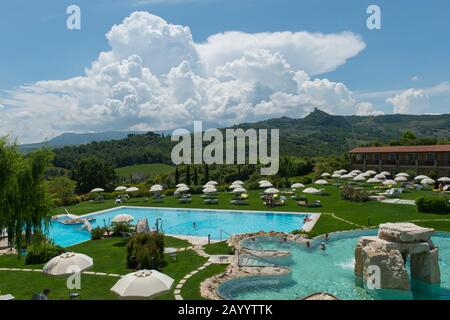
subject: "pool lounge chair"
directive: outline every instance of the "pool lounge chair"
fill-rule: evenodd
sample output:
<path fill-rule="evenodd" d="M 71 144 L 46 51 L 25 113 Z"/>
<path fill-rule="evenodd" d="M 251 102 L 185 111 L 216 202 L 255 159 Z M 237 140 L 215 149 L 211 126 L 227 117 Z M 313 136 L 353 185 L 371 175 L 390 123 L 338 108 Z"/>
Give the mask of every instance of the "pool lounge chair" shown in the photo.
<path fill-rule="evenodd" d="M 247 205 L 249 204 L 247 200 L 243 199 L 233 199 L 235 200 L 231 200 L 230 203 L 236 205 Z"/>
<path fill-rule="evenodd" d="M 179 203 L 190 203 L 192 202 L 192 198 L 188 197 L 183 197 L 179 199 Z"/>
<path fill-rule="evenodd" d="M 383 196 L 391 198 L 399 197 L 402 193 L 403 189 L 395 188 L 391 188 L 383 193 L 378 193 L 377 195 L 379 196 Z"/>
<path fill-rule="evenodd" d="M 210 199 L 205 199 L 204 202 L 206 204 L 218 204 L 218 199 L 214 198 L 208 198 Z"/>

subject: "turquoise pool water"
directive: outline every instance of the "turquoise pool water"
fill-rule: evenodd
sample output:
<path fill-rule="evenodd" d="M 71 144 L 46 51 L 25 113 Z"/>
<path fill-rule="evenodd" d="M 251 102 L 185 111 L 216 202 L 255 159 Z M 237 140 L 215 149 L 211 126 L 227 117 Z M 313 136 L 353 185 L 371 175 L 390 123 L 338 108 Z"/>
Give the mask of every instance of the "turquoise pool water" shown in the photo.
<path fill-rule="evenodd" d="M 231 234 L 245 233 L 263 231 L 269 231 L 290 232 L 303 226 L 303 221 L 307 214 L 297 214 L 266 212 L 207 210 L 172 209 L 150 208 L 140 208 L 123 207 L 95 214 L 86 215 L 97 218 L 91 223 L 93 227 L 109 224 L 113 217 L 119 214 L 128 214 L 134 217 L 134 223 L 143 218 L 147 218 L 151 229 L 155 224 L 159 217 L 162 221 L 162 228 L 165 234 L 172 234 L 196 236 L 206 236 L 211 235 L 211 239 L 220 241 L 221 235 L 220 229 L 227 231 L 222 233 L 222 239 L 226 239 Z M 54 221 L 49 233 L 50 237 L 58 244 L 65 247 L 77 244 L 90 239 L 90 234 L 86 231 L 81 229 L 81 225 L 70 226 Z"/>
<path fill-rule="evenodd" d="M 285 251 L 287 246 L 291 253 L 291 258 L 287 263 L 286 259 L 277 261 L 281 265 L 287 265 L 292 273 L 282 276 L 257 276 L 232 280 L 221 285 L 217 292 L 226 299 L 241 300 L 264 300 L 268 299 L 283 300 L 297 299 L 318 292 L 324 291 L 332 294 L 343 300 L 390 299 L 435 299 L 450 300 L 450 234 L 442 233 L 436 233 L 433 240 L 440 250 L 441 285 L 432 286 L 412 280 L 412 290 L 408 292 L 393 290 L 378 290 L 370 292 L 363 288 L 355 281 L 354 272 L 354 248 L 360 236 L 367 235 L 374 235 L 378 232 L 376 231 L 353 232 L 331 235 L 325 251 L 321 251 L 317 246 L 320 241 L 316 241 L 310 249 L 292 242 L 284 243 L 276 238 L 271 241 L 267 237 L 256 243 L 255 247 L 272 250 L 278 248 Z"/>

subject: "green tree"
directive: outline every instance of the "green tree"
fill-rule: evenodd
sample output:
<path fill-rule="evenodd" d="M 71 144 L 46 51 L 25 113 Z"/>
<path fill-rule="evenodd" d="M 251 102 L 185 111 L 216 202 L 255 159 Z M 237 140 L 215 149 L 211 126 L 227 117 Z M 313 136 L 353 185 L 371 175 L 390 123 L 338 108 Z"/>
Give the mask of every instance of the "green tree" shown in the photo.
<path fill-rule="evenodd" d="M 192 184 L 191 183 L 190 168 L 188 164 L 186 167 L 186 184 L 188 185 Z"/>
<path fill-rule="evenodd" d="M 49 166 L 53 156 L 53 153 L 47 149 L 39 150 L 25 156 L 21 155 L 18 150 L 16 144 L 12 144 L 5 138 L 0 139 L 0 229 L 6 229 L 8 234 L 8 238 L 10 245 L 15 246 L 18 250 L 30 243 L 34 234 L 41 234 L 46 232 L 51 220 L 51 201 L 44 183 L 45 172 Z"/>
<path fill-rule="evenodd" d="M 197 187 L 198 183 L 198 174 L 197 167 L 194 167 L 194 179 L 193 177 L 194 181 L 194 185 L 196 185 Z"/>
<path fill-rule="evenodd" d="M 48 182 L 48 191 L 57 198 L 61 200 L 65 204 L 69 203 L 75 195 L 76 182 L 66 177 L 63 176 L 61 177 L 54 178 Z"/>
<path fill-rule="evenodd" d="M 77 185 L 77 190 L 81 192 L 88 192 L 93 189 L 99 187 L 107 189 L 111 188 L 113 183 L 117 178 L 116 172 L 110 163 L 100 158 L 94 156 L 90 156 L 76 161 L 73 168 L 71 172 L 71 176 L 72 180 L 76 181 Z"/>
<path fill-rule="evenodd" d="M 180 183 L 179 180 L 179 174 L 178 165 L 175 170 L 175 185 L 178 185 Z"/>

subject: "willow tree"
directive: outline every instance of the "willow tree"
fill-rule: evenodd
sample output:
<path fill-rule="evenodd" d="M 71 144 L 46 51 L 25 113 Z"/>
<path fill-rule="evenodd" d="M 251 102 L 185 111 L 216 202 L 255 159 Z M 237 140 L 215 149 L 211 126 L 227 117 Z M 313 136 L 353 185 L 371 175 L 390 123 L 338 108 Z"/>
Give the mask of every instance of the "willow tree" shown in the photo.
<path fill-rule="evenodd" d="M 47 232 L 51 219 L 51 202 L 44 184 L 45 171 L 49 165 L 53 155 L 49 150 L 39 150 L 24 156 L 18 151 L 16 144 L 10 143 L 5 137 L 0 140 L 0 230 L 7 230 L 9 244 L 18 250 L 31 241 L 33 234 Z"/>

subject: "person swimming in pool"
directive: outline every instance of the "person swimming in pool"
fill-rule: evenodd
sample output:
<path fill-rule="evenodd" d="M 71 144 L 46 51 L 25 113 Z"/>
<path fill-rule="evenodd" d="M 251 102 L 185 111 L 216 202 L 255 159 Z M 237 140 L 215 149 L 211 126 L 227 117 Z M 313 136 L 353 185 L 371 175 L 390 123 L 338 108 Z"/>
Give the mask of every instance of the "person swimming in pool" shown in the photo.
<path fill-rule="evenodd" d="M 197 229 L 197 225 L 194 221 L 192 225 L 193 227 L 193 229 Z"/>
<path fill-rule="evenodd" d="M 322 242 L 320 246 L 320 248 L 323 252 L 324 251 L 326 250 L 326 246 L 324 242 Z"/>

